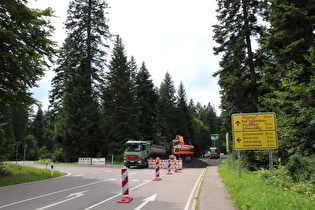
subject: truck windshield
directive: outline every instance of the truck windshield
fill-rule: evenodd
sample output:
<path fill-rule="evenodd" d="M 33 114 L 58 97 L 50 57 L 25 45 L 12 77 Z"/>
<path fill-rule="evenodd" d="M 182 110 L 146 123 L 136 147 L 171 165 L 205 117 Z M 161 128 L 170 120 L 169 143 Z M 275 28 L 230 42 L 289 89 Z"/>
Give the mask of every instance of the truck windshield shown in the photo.
<path fill-rule="evenodd" d="M 181 142 L 179 141 L 173 141 L 173 146 L 175 146 L 179 144 Z"/>
<path fill-rule="evenodd" d="M 141 144 L 126 144 L 126 151 L 141 151 Z"/>

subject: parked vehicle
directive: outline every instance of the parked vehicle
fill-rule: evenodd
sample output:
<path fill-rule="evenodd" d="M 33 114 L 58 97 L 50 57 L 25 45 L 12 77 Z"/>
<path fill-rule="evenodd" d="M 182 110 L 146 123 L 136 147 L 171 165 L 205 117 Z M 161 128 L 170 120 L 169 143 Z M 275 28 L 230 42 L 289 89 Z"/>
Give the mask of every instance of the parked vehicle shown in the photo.
<path fill-rule="evenodd" d="M 218 151 L 217 147 L 210 147 L 209 152 L 209 158 L 212 159 L 216 159 L 220 158 L 220 153 Z"/>
<path fill-rule="evenodd" d="M 153 141 L 142 141 L 128 140 L 124 145 L 125 149 L 124 154 L 124 165 L 129 168 L 132 166 L 148 167 L 148 159 L 150 158 L 163 157 L 166 153 L 166 148 L 163 146 L 153 144 Z"/>
<path fill-rule="evenodd" d="M 193 158 L 194 152 L 194 146 L 192 145 L 186 145 L 182 136 L 178 135 L 177 134 L 174 140 L 172 140 L 173 146 L 172 153 L 178 157 L 178 158 L 182 158 L 184 160 L 189 161 Z"/>

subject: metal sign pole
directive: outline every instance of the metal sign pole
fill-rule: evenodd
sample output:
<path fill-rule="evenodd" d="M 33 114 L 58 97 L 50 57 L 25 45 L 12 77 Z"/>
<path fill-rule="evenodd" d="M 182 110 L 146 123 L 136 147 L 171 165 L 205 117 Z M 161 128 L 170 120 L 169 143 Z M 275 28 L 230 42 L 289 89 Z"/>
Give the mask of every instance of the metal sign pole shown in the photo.
<path fill-rule="evenodd" d="M 273 178 L 274 175 L 273 160 L 273 153 L 272 149 L 269 149 L 269 163 L 270 173 Z"/>
<path fill-rule="evenodd" d="M 240 179 L 241 177 L 241 159 L 240 150 L 238 150 L 238 173 Z"/>

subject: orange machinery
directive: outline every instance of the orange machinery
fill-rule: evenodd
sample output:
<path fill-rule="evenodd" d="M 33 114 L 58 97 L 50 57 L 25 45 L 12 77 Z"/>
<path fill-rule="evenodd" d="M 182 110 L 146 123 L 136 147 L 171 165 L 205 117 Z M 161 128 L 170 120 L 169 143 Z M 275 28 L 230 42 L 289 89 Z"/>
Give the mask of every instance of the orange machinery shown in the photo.
<path fill-rule="evenodd" d="M 194 154 L 194 146 L 192 145 L 186 145 L 182 136 L 178 135 L 177 134 L 174 140 L 172 140 L 173 146 L 173 154 L 177 156 L 179 158 L 186 159 L 184 160 L 190 161 L 192 158 Z"/>

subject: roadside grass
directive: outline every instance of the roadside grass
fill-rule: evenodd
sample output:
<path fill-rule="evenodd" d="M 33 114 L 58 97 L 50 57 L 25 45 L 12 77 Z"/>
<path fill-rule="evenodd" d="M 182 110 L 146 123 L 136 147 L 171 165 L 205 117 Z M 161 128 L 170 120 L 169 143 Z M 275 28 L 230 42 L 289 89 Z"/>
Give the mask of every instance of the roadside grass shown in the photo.
<path fill-rule="evenodd" d="M 280 181 L 268 181 L 268 179 L 280 179 L 276 177 L 274 178 L 267 178 L 261 175 L 262 173 L 266 174 L 266 170 L 256 172 L 252 172 L 242 169 L 241 174 L 241 178 L 238 177 L 238 170 L 228 169 L 227 160 L 224 160 L 222 164 L 219 165 L 218 171 L 222 177 L 225 184 L 227 190 L 230 194 L 234 202 L 235 206 L 239 209 L 257 209 L 261 210 L 280 209 L 284 209 L 288 210 L 293 209 L 304 209 L 306 210 L 311 209 L 315 209 L 315 196 L 314 191 L 309 192 L 301 191 L 294 190 L 298 184 L 289 189 L 283 185 L 281 186 L 274 184 Z"/>
<path fill-rule="evenodd" d="M 65 174 L 58 171 L 53 171 L 53 176 L 51 176 L 51 171 L 48 169 L 41 169 L 33 167 L 17 165 L 15 164 L 6 164 L 1 166 L 2 168 L 3 166 L 2 170 L 6 171 L 6 175 L 4 176 L 0 176 L 0 187 L 5 186 L 16 184 L 41 180 L 48 179 L 61 176 Z"/>

